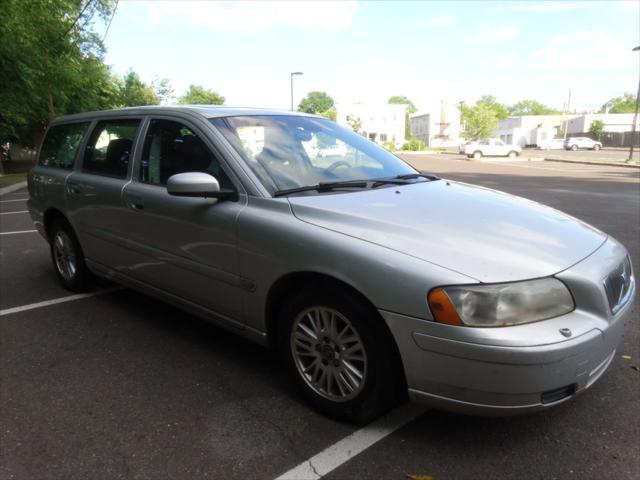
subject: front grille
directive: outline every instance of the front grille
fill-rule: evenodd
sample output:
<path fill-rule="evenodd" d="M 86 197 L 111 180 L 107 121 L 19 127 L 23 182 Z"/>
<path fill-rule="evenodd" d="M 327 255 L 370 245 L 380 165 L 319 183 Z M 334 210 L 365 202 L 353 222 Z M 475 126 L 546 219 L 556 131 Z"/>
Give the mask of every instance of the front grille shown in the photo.
<path fill-rule="evenodd" d="M 616 314 L 628 301 L 632 290 L 633 278 L 630 258 L 627 256 L 625 260 L 604 279 L 604 286 L 608 300 L 609 305 L 612 313 Z"/>

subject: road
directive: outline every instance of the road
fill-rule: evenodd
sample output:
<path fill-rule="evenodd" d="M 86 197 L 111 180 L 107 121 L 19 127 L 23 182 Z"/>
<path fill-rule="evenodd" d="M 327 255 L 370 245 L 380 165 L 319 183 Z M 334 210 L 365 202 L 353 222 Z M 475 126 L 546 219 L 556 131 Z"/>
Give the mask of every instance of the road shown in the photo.
<path fill-rule="evenodd" d="M 275 354 L 144 295 L 123 289 L 74 300 L 57 284 L 45 241 L 33 229 L 25 207 L 25 191 L 0 196 L 0 308 L 33 307 L 33 303 L 62 298 L 70 301 L 0 314 L 0 479 L 229 478 L 275 478 L 355 432 L 358 428 L 326 419 L 305 406 L 282 371 Z M 640 372 L 631 367 L 640 367 L 639 305 L 636 297 L 633 324 L 608 372 L 587 392 L 558 407 L 536 415 L 511 418 L 478 418 L 427 411 L 327 474 L 328 479 L 378 478 L 405 479 L 407 475 L 431 475 L 434 479 L 589 478 L 637 479 L 640 475 Z M 635 169 L 538 162 L 477 163 L 431 155 L 406 156 L 419 169 L 451 179 L 503 190 L 557 207 L 610 233 L 626 245 L 636 266 L 640 264 L 640 180 Z"/>

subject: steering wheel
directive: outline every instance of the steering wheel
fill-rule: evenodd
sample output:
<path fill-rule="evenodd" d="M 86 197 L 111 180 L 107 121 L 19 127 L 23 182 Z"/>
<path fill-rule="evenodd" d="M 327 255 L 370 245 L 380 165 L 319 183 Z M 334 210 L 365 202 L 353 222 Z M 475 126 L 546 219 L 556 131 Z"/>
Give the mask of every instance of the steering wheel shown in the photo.
<path fill-rule="evenodd" d="M 346 161 L 340 160 L 333 163 L 325 169 L 326 171 L 331 172 L 340 167 L 345 167 L 349 168 L 352 166 Z"/>

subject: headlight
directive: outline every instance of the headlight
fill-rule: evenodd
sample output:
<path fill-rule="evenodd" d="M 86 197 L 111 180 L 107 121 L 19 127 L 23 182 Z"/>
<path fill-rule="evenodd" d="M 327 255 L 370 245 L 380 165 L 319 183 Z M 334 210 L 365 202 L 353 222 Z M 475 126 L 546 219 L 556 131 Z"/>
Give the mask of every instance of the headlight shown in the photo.
<path fill-rule="evenodd" d="M 575 307 L 572 296 L 564 283 L 554 278 L 543 279 L 503 284 L 456 286 L 437 288 L 431 291 L 428 296 L 429 305 L 436 321 L 447 324 L 477 327 L 499 327 L 533 322 L 559 316 L 571 312 Z"/>

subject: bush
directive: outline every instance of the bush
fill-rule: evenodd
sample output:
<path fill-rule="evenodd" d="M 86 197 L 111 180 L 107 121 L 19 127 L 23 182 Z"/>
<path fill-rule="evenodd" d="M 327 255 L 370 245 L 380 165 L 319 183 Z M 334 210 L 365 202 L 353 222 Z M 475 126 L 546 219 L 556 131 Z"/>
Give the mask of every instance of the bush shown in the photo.
<path fill-rule="evenodd" d="M 387 142 L 382 145 L 382 147 L 391 152 L 391 151 L 395 151 L 397 148 L 394 142 Z"/>
<path fill-rule="evenodd" d="M 417 151 L 424 150 L 425 148 L 425 143 L 419 140 L 415 139 L 411 139 L 403 144 L 401 149 L 407 151 Z"/>

